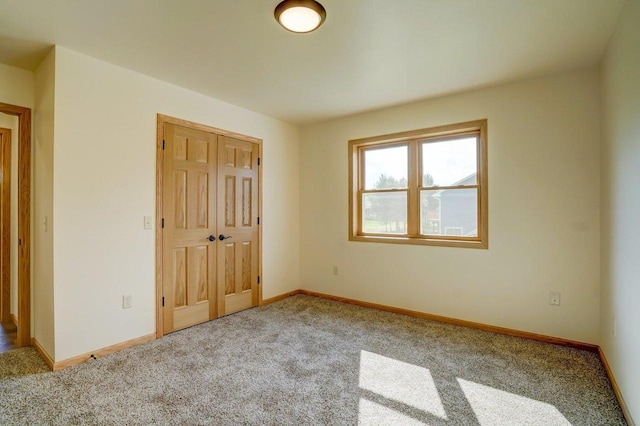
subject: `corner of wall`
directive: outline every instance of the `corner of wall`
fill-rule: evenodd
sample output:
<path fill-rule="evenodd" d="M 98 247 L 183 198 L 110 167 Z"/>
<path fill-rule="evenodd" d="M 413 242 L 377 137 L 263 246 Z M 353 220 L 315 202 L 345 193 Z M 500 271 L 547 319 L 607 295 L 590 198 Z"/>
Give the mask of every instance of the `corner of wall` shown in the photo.
<path fill-rule="evenodd" d="M 32 248 L 32 295 L 33 337 L 43 351 L 51 356 L 55 355 L 54 316 L 53 259 L 53 189 L 52 185 L 53 169 L 54 121 L 55 103 L 55 49 L 52 48 L 35 71 L 34 78 L 34 113 L 32 156 L 33 191 L 32 196 Z"/>
<path fill-rule="evenodd" d="M 638 419 L 640 415 L 640 370 L 636 364 L 640 356 L 640 312 L 637 308 L 637 301 L 640 297 L 640 288 L 637 284 L 640 273 L 638 237 L 640 230 L 636 215 L 640 205 L 640 194 L 636 189 L 640 157 L 638 142 L 640 135 L 640 62 L 640 1 L 632 0 L 626 2 L 615 30 L 601 62 L 601 171 L 601 285 L 600 334 L 603 357 L 605 353 L 619 390 L 621 403 L 629 423 L 633 424 L 632 416 Z"/>

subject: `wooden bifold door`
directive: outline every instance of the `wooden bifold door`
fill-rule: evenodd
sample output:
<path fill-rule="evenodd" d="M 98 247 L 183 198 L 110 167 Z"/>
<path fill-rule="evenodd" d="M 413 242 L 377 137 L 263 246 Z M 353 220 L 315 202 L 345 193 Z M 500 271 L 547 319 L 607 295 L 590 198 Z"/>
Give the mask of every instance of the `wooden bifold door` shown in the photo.
<path fill-rule="evenodd" d="M 259 144 L 207 131 L 164 122 L 163 130 L 162 219 L 162 300 L 163 334 L 255 306 L 258 302 L 259 234 L 258 230 L 259 160 Z"/>

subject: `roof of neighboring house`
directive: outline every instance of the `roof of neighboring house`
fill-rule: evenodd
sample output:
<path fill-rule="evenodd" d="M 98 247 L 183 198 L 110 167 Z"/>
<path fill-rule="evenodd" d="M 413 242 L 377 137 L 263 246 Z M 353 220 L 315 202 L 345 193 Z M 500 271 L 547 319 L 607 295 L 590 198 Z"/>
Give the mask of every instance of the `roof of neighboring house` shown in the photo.
<path fill-rule="evenodd" d="M 472 185 L 476 183 L 477 181 L 476 177 L 477 173 L 475 172 L 471 174 L 458 181 L 451 184 L 451 186 L 468 185 Z M 442 192 L 446 192 L 448 190 L 443 188 Z"/>

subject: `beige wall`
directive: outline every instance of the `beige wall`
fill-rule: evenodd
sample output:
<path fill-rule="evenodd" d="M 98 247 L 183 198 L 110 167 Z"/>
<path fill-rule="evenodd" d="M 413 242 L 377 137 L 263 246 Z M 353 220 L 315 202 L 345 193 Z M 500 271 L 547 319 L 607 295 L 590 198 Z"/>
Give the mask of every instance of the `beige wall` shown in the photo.
<path fill-rule="evenodd" d="M 53 169 L 55 86 L 55 53 L 53 48 L 35 71 L 35 103 L 33 128 L 34 136 L 34 142 L 32 148 L 34 159 L 32 164 L 33 172 L 33 194 L 34 202 L 32 206 L 34 218 L 32 222 L 33 250 L 33 283 L 34 329 L 33 336 L 52 358 L 55 352 L 54 325 L 53 250 Z M 47 222 L 46 229 L 44 223 L 45 217 Z"/>
<path fill-rule="evenodd" d="M 382 110 L 305 127 L 301 131 L 301 242 L 302 258 L 301 281 L 305 289 L 478 322 L 593 343 L 598 343 L 599 301 L 599 107 L 598 71 L 594 69 L 505 85 Z M 465 121 L 488 118 L 489 194 L 489 250 L 348 242 L 347 140 Z M 562 303 L 559 307 L 548 305 L 549 291 L 561 291 Z M 332 275 L 332 265 L 339 266 L 339 276 Z"/>
<path fill-rule="evenodd" d="M 33 79 L 33 73 L 29 71 L 13 67 L 0 63 L 0 102 L 29 108 L 33 107 L 34 84 Z"/>
<path fill-rule="evenodd" d="M 12 129 L 12 182 L 11 205 L 11 306 L 11 312 L 17 316 L 17 289 L 18 279 L 17 274 L 18 258 L 17 229 L 18 223 L 17 208 L 18 192 L 17 188 L 18 174 L 17 160 L 18 148 L 17 118 L 13 116 L 4 116 L 1 120 L 4 126 Z M 0 102 L 34 109 L 33 108 L 34 96 L 34 75 L 32 72 L 2 64 L 0 64 Z M 34 317 L 34 313 L 32 311 L 32 321 Z M 32 333 L 33 331 L 33 320 L 32 322 Z"/>
<path fill-rule="evenodd" d="M 640 219 L 640 192 L 637 185 L 640 181 L 640 1 L 634 0 L 628 2 L 622 12 L 620 21 L 602 62 L 602 115 L 603 119 L 602 148 L 602 265 L 601 344 L 633 417 L 636 421 L 640 420 L 640 329 Z"/>
<path fill-rule="evenodd" d="M 263 280 L 265 298 L 299 288 L 299 208 L 298 129 L 294 126 L 74 52 L 57 46 L 55 61 L 55 132 L 53 174 L 53 231 L 56 237 L 53 243 L 55 307 L 55 360 L 59 361 L 96 349 L 155 332 L 155 231 L 143 230 L 143 215 L 155 216 L 156 114 L 161 113 L 264 139 Z M 133 295 L 133 309 L 121 310 L 121 296 L 126 293 Z"/>

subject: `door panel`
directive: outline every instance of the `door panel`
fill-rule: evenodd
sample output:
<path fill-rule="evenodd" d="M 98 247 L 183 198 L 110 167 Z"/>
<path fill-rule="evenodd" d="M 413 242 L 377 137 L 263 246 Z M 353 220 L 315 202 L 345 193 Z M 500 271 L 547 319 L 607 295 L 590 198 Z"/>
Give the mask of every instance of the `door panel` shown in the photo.
<path fill-rule="evenodd" d="M 257 144 L 228 137 L 220 136 L 218 140 L 219 161 L 218 166 L 218 174 L 219 196 L 222 201 L 218 206 L 218 233 L 231 238 L 223 241 L 224 248 L 218 251 L 218 307 L 219 315 L 225 315 L 257 305 L 258 301 L 257 281 L 258 273 L 258 231 L 257 222 L 258 200 L 258 160 L 259 148 Z"/>
<path fill-rule="evenodd" d="M 209 235 L 215 234 L 215 226 L 217 178 L 217 135 L 170 124 L 164 125 L 165 148 L 164 164 L 163 215 L 165 220 L 163 232 L 163 293 L 165 306 L 163 311 L 164 333 L 173 331 L 215 318 L 217 314 L 215 285 L 216 275 L 216 243 L 208 240 Z"/>
<path fill-rule="evenodd" d="M 224 199 L 225 203 L 225 219 L 224 226 L 230 228 L 234 228 L 235 226 L 236 207 L 235 198 L 236 193 L 235 191 L 236 181 L 236 177 L 227 175 L 225 178 Z"/>
<path fill-rule="evenodd" d="M 247 241 L 242 243 L 242 290 L 244 291 L 251 290 L 253 282 L 252 281 L 252 260 L 253 262 L 252 253 L 252 245 L 251 241 Z"/>
<path fill-rule="evenodd" d="M 224 243 L 224 279 L 225 295 L 231 295 L 235 294 L 236 290 L 235 281 L 235 243 Z"/>
<path fill-rule="evenodd" d="M 10 225 L 11 181 L 11 129 L 5 128 L 0 128 L 0 175 L 3 177 L 0 180 L 0 228 L 1 232 L 0 243 L 0 319 L 3 323 L 11 321 L 10 308 L 11 289 L 10 274 L 11 245 L 10 237 L 11 223 Z"/>

